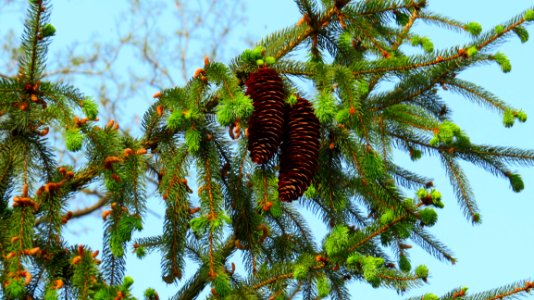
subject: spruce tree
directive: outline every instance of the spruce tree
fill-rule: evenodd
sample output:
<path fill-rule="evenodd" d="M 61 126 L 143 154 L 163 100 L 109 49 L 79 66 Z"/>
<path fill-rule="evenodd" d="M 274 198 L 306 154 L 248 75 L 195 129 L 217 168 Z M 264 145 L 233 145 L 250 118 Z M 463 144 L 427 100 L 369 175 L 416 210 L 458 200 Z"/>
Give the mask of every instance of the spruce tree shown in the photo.
<path fill-rule="evenodd" d="M 207 288 L 210 299 L 351 299 L 347 287 L 359 283 L 403 292 L 427 281 L 430 272 L 425 265 L 412 266 L 409 254 L 412 242 L 442 261 L 456 262 L 449 249 L 427 230 L 438 221 L 438 210 L 453 199 L 444 199 L 429 178 L 400 166 L 395 160 L 394 152 L 407 152 L 414 161 L 425 155 L 440 158 L 466 218 L 475 224 L 482 220 L 474 196 L 460 162 L 467 161 L 509 181 L 515 193 L 525 188 L 521 176 L 511 171 L 510 167 L 534 165 L 534 150 L 472 143 L 468 135 L 451 119 L 449 106 L 436 90 L 447 89 L 501 114 L 506 128 L 527 120 L 524 112 L 514 108 L 483 87 L 455 76 L 465 70 L 484 63 L 496 63 L 504 73 L 512 70 L 509 59 L 495 47 L 515 34 L 523 43 L 529 38 L 525 25 L 534 21 L 534 7 L 526 10 L 510 20 L 484 32 L 478 23 L 463 23 L 429 11 L 425 0 L 380 1 L 376 0 L 296 0 L 303 17 L 296 24 L 264 37 L 255 48 L 245 50 L 228 65 L 207 59 L 184 86 L 168 88 L 154 95 L 154 102 L 143 117 L 141 137 L 132 136 L 111 119 L 105 126 L 98 126 L 98 104 L 68 83 L 47 81 L 44 76 L 47 48 L 56 30 L 49 22 L 50 2 L 45 0 L 30 0 L 17 77 L 0 78 L 0 295 L 5 299 L 135 299 L 131 292 L 133 278 L 126 276 L 125 257 L 132 249 L 139 258 L 149 254 L 161 256 L 162 281 L 180 284 L 173 299 L 194 299 Z M 68 210 L 71 200 L 89 185 L 102 185 L 105 192 L 103 203 L 104 236 L 102 253 L 85 245 L 73 245 L 63 238 L 62 228 L 74 215 Z M 439 297 L 430 293 L 412 299 L 497 299 L 520 296 L 534 288 L 534 283 L 525 279 L 490 291 L 472 293 L 461 287 Z M 430 38 L 413 33 L 413 24 L 424 20 L 450 30 L 464 31 L 473 37 L 469 43 L 444 50 L 435 50 Z M 147 213 L 148 190 L 154 188 L 165 205 L 162 235 L 137 238 Z M 81 154 L 82 165 L 59 164 L 55 153 L 59 147 Z M 318 245 L 313 226 L 306 220 L 306 211 L 312 211 L 329 231 Z M 185 256 L 199 265 L 194 274 L 185 274 Z M 61 145 L 54 144 L 47 137 L 51 131 L 64 135 Z M 144 299 L 158 299 L 157 291 L 147 288 Z M 295 79 L 307 81 L 314 91 L 306 91 Z M 192 191 L 193 181 L 199 190 Z"/>

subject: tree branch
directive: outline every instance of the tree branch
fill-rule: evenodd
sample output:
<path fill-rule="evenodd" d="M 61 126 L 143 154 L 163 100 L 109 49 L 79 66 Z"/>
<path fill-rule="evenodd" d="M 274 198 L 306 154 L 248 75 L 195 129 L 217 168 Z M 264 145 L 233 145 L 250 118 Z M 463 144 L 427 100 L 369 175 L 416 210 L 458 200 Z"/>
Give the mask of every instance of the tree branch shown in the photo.
<path fill-rule="evenodd" d="M 210 278 L 208 270 L 209 270 L 209 264 L 204 263 L 199 269 L 187 286 L 180 290 L 180 292 L 171 299 L 178 300 L 184 300 L 195 299 L 198 295 L 206 286 Z M 220 250 L 223 263 L 225 262 L 228 257 L 232 254 L 235 249 L 235 236 L 231 235 L 227 240 L 223 248 Z"/>
<path fill-rule="evenodd" d="M 71 219 L 76 218 L 77 218 L 90 214 L 95 211 L 101 208 L 108 203 L 109 197 L 107 196 L 103 196 L 99 198 L 99 200 L 92 205 L 86 207 L 72 212 L 72 216 Z"/>

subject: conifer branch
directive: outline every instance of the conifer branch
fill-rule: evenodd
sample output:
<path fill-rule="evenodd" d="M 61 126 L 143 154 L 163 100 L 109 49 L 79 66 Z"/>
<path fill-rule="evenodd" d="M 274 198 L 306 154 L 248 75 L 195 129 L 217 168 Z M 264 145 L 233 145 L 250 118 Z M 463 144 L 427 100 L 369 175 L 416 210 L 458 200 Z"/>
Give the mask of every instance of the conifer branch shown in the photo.
<path fill-rule="evenodd" d="M 407 216 L 408 215 L 403 215 L 398 217 L 389 223 L 367 234 L 364 238 L 360 240 L 356 243 L 348 248 L 348 252 L 352 252 L 354 251 L 363 245 L 370 241 L 377 236 L 385 232 L 391 228 L 395 225 L 403 221 Z"/>
<path fill-rule="evenodd" d="M 293 40 L 288 43 L 281 49 L 272 56 L 277 59 L 278 59 L 284 56 L 292 50 L 297 46 L 301 44 L 304 40 L 313 35 L 318 29 L 307 25 L 308 27 L 306 30 Z M 345 6 L 352 1 L 344 1 L 337 6 L 331 7 L 318 21 L 317 19 L 317 24 L 320 24 L 320 28 L 324 28 L 328 26 L 332 20 L 332 17 L 335 15 Z"/>
<path fill-rule="evenodd" d="M 362 168 L 358 159 L 356 156 L 356 152 L 354 151 L 352 151 L 351 157 L 355 167 L 356 167 L 358 173 L 361 178 L 362 184 L 365 185 L 366 185 L 368 181 L 367 182 L 366 176 L 363 172 Z"/>
<path fill-rule="evenodd" d="M 516 287 L 512 290 L 504 292 L 501 292 L 491 297 L 485 299 L 490 300 L 496 300 L 503 299 L 510 296 L 521 293 L 525 292 L 529 293 L 533 288 L 534 290 L 534 282 L 532 282 L 526 281 L 523 287 Z"/>
<path fill-rule="evenodd" d="M 414 22 L 425 21 L 478 35 L 480 30 L 476 23 L 463 24 L 425 11 L 426 1 L 377 1 L 323 0 L 297 0 L 303 17 L 296 25 L 280 31 L 260 42 L 257 49 L 246 51 L 229 66 L 207 60 L 185 86 L 161 91 L 143 119 L 144 136 L 137 140 L 122 132 L 113 120 L 104 129 L 86 122 L 96 119 L 97 112 L 90 100 L 68 85 L 41 81 L 50 31 L 43 35 L 48 15 L 43 0 L 32 0 L 23 43 L 25 54 L 20 58 L 21 74 L 15 79 L 0 74 L 1 122 L 0 168 L 10 169 L 0 172 L 0 256 L 2 271 L 0 281 L 12 276 L 30 283 L 20 291 L 51 299 L 48 274 L 63 274 L 83 297 L 120 298 L 130 297 L 125 272 L 125 250 L 135 230 L 141 230 L 145 208 L 145 174 L 158 175 L 157 186 L 166 206 L 162 236 L 141 239 L 134 248 L 138 256 L 160 249 L 163 280 L 169 284 L 181 279 L 186 253 L 200 266 L 196 274 L 183 285 L 173 299 L 194 299 L 211 283 L 213 298 L 265 296 L 287 296 L 349 298 L 345 275 L 361 277 L 371 284 L 405 290 L 426 281 L 427 267 L 409 273 L 408 238 L 437 258 L 455 262 L 448 249 L 424 229 L 438 220 L 433 207 L 442 208 L 441 195 L 427 178 L 396 166 L 390 149 L 401 149 L 416 159 L 423 154 L 439 155 L 465 215 L 475 223 L 480 221 L 474 196 L 459 161 L 464 160 L 509 180 L 515 192 L 524 188 L 520 175 L 510 172 L 510 165 L 534 166 L 534 151 L 473 144 L 450 119 L 447 105 L 435 92 L 439 86 L 503 113 L 505 126 L 510 127 L 513 120 L 526 121 L 526 115 L 507 106 L 504 101 L 472 83 L 454 78 L 461 71 L 480 63 L 497 62 L 506 73 L 511 67 L 503 54 L 488 54 L 489 49 L 513 30 L 526 41 L 523 24 L 534 20 L 532 9 L 465 45 L 435 52 L 429 40 L 413 35 Z M 278 110 L 270 100 L 262 102 L 267 111 L 257 117 L 270 122 L 275 111 L 281 116 L 276 121 L 307 133 L 293 136 L 284 131 L 283 145 L 297 145 L 302 148 L 294 152 L 296 165 L 289 170 L 299 182 L 274 178 L 284 168 L 247 159 L 248 136 L 229 135 L 240 144 L 234 148 L 221 129 L 230 126 L 231 133 L 239 132 L 257 106 L 251 99 L 249 73 L 259 68 L 312 80 L 320 95 L 313 103 L 313 109 L 303 117 L 287 120 L 286 108 Z M 32 257 L 34 243 L 45 247 L 48 255 L 62 255 L 70 268 L 79 270 L 81 258 L 91 253 L 78 246 L 78 255 L 71 260 L 61 241 L 61 226 L 70 218 L 80 217 L 113 202 L 105 214 L 103 263 L 99 270 L 93 262 L 80 278 L 63 273 L 64 265 L 52 267 Z M 55 171 L 56 161 L 44 137 L 51 125 L 65 129 L 67 150 L 87 153 L 87 165 L 75 172 L 65 165 Z M 284 183 L 301 195 L 310 187 L 300 203 L 315 214 L 331 229 L 319 256 L 310 225 L 293 205 L 275 199 Z M 86 208 L 62 214 L 69 197 L 100 177 L 108 193 Z M 241 263 L 253 270 L 246 279 L 226 270 L 226 261 L 236 249 L 244 250 Z M 195 161 L 201 208 L 192 208 L 187 193 L 192 192 L 187 184 L 191 160 Z M 307 42 L 311 43 L 312 62 L 279 60 Z M 534 285 L 528 280 L 525 285 L 491 291 L 484 298 L 497 299 L 530 290 Z M 254 83 L 259 94 L 271 95 L 274 80 L 268 76 Z M 399 49 L 409 39 L 428 53 L 424 55 L 407 55 Z M 303 92 L 290 80 L 279 84 L 280 91 Z M 400 82 L 390 90 L 383 90 L 378 84 L 393 77 Z M 400 271 L 391 268 L 388 249 L 397 256 Z M 299 137 L 318 136 L 312 150 Z M 416 191 L 418 201 L 405 197 L 403 187 Z M 45 180 L 34 200 L 27 193 Z M 447 298 L 465 297 L 465 290 L 454 290 Z M 300 173 L 300 165 L 313 169 L 319 164 L 317 172 Z M 158 70 L 148 50 L 144 57 Z M 320 126 L 308 126 L 308 120 L 320 120 Z M 80 108 L 87 117 L 82 120 L 75 115 Z M 284 95 L 288 110 L 297 110 Z M 270 141 L 269 132 L 256 131 L 267 136 L 259 141 Z M 14 204 L 12 210 L 6 206 L 11 196 Z M 152 153 L 149 159 L 141 158 L 148 150 Z M 46 279 L 46 291 L 38 290 Z M 320 55 L 330 53 L 332 62 Z M 109 284 L 101 284 L 101 278 L 106 278 Z M 240 84 L 247 84 L 247 95 Z M 125 294 L 114 294 L 119 287 Z M 281 145 L 273 145 L 275 154 Z M 279 161 L 286 159 L 282 150 Z"/>
<path fill-rule="evenodd" d="M 205 287 L 211 279 L 209 275 L 209 265 L 203 264 L 199 267 L 197 272 L 188 283 L 171 299 L 180 300 L 185 300 L 194 299 Z M 224 246 L 218 251 L 217 256 L 224 262 L 232 254 L 235 249 L 235 244 L 236 240 L 234 235 L 228 237 L 224 244 Z"/>
<path fill-rule="evenodd" d="M 453 79 L 449 79 L 444 83 L 447 87 L 452 89 L 457 88 L 460 92 L 465 91 L 462 93 L 472 99 L 474 98 L 482 100 L 486 104 L 492 108 L 499 110 L 501 112 L 511 109 L 503 102 L 494 95 L 469 82 L 455 78 Z"/>
<path fill-rule="evenodd" d="M 422 1 L 411 1 L 407 3 L 399 4 L 397 2 L 387 1 L 366 1 L 362 2 L 359 2 L 352 6 L 354 7 L 349 7 L 349 9 L 352 9 L 357 12 L 358 15 L 363 16 L 381 14 L 392 11 L 413 9 L 420 8 Z"/>
<path fill-rule="evenodd" d="M 34 8 L 36 12 L 34 22 L 34 27 L 32 32 L 33 36 L 31 38 L 32 45 L 30 50 L 31 56 L 30 61 L 29 74 L 28 75 L 31 83 L 35 82 L 36 78 L 35 79 L 36 72 L 38 53 L 38 43 L 40 42 L 39 35 L 40 28 L 41 24 L 41 17 L 46 8 L 44 6 L 43 0 L 38 0 L 40 1 L 36 1 L 34 5 L 38 7 Z"/>
<path fill-rule="evenodd" d="M 393 51 L 394 50 L 397 50 L 403 42 L 408 36 L 410 30 L 414 24 L 417 18 L 418 19 L 419 18 L 420 10 L 418 9 L 414 9 L 411 14 L 408 20 L 408 21 L 404 26 L 402 30 L 398 35 L 396 40 L 391 47 Z"/>
<path fill-rule="evenodd" d="M 419 19 L 423 21 L 424 22 L 431 23 L 435 23 L 441 25 L 445 25 L 448 29 L 452 29 L 458 31 L 464 31 L 465 27 L 465 25 L 461 22 L 445 17 L 438 15 L 434 13 L 426 12 L 421 12 L 419 15 Z"/>
<path fill-rule="evenodd" d="M 109 203 L 109 198 L 105 196 L 101 196 L 98 201 L 91 205 L 81 209 L 76 210 L 72 212 L 71 219 L 82 217 L 90 214 L 99 209 L 100 209 Z"/>
<path fill-rule="evenodd" d="M 384 120 L 381 115 L 378 119 L 378 124 L 380 131 L 380 136 L 382 147 L 382 158 L 384 162 L 386 169 L 387 167 L 387 162 L 388 160 L 386 138 L 385 124 Z"/>
<path fill-rule="evenodd" d="M 463 151 L 461 148 L 456 151 L 459 153 L 474 153 L 481 156 L 490 156 L 502 158 L 506 159 L 510 163 L 515 163 L 519 165 L 530 165 L 534 158 L 534 153 L 530 151 L 520 151 L 519 149 L 491 146 L 483 146 L 472 147 L 471 149 Z"/>
<path fill-rule="evenodd" d="M 399 71 L 407 71 L 420 68 L 432 66 L 445 63 L 457 60 L 463 56 L 459 54 L 454 54 L 449 56 L 445 57 L 440 56 L 431 60 L 425 61 L 418 63 L 388 67 L 368 68 L 363 68 L 359 70 L 358 69 L 353 72 L 354 76 L 369 74 L 378 73 L 383 73 Z"/>
<path fill-rule="evenodd" d="M 445 259 L 454 265 L 456 262 L 456 258 L 454 258 L 450 250 L 445 247 L 442 243 L 435 239 L 428 233 L 422 228 L 418 226 L 415 226 L 413 231 L 411 235 L 411 240 L 417 244 L 424 250 L 438 259 L 441 260 Z"/>
<path fill-rule="evenodd" d="M 491 44 L 497 40 L 521 25 L 526 21 L 524 17 L 521 18 L 515 22 L 509 25 L 500 32 L 498 32 L 494 35 L 480 44 L 476 46 L 478 50 L 480 50 Z"/>
<path fill-rule="evenodd" d="M 237 183 L 234 189 L 235 189 L 236 198 L 240 197 L 239 196 L 239 188 L 242 184 L 242 182 L 244 174 L 244 167 L 246 160 L 247 154 L 247 150 L 243 151 L 239 165 L 238 173 L 237 178 Z"/>
<path fill-rule="evenodd" d="M 378 40 L 379 36 L 380 37 L 374 29 L 373 31 L 373 26 L 367 22 L 363 20 L 359 20 L 359 21 L 364 24 L 355 23 L 357 24 L 362 35 L 378 50 L 377 52 L 381 54 L 386 59 L 390 56 L 389 51 L 386 51 L 387 47 L 384 43 L 384 42 Z M 362 25 L 367 25 L 365 26 L 360 26 Z"/>
<path fill-rule="evenodd" d="M 395 276 L 384 274 L 379 274 L 376 276 L 382 279 L 396 282 L 397 281 L 413 281 L 419 280 L 423 279 L 415 275 L 409 276 Z"/>
<path fill-rule="evenodd" d="M 211 173 L 211 167 L 207 158 L 205 162 L 206 176 L 205 181 L 207 185 L 206 188 L 208 192 L 209 206 L 209 213 L 208 220 L 213 221 L 217 218 L 214 205 L 213 193 L 211 183 L 212 178 Z M 216 274 L 214 268 L 214 261 L 213 250 L 214 252 L 213 243 L 213 232 L 210 225 L 209 234 L 209 275 L 213 278 Z"/>
<path fill-rule="evenodd" d="M 288 279 L 293 278 L 293 274 L 292 272 L 290 273 L 282 274 L 268 279 L 261 282 L 252 286 L 253 289 L 258 289 L 262 287 L 270 284 L 280 280 Z"/>
<path fill-rule="evenodd" d="M 256 284 L 251 287 L 254 289 L 259 289 L 263 287 L 276 282 L 282 280 L 290 279 L 294 277 L 294 273 L 292 272 L 288 272 L 290 273 L 281 274 L 267 279 Z M 323 269 L 326 265 L 325 263 L 320 264 L 322 265 L 318 265 L 310 267 L 309 271 L 314 271 Z"/>
<path fill-rule="evenodd" d="M 476 203 L 474 202 L 472 192 L 465 177 L 465 176 L 460 168 L 454 160 L 454 158 L 442 151 L 441 156 L 443 162 L 449 175 L 451 183 L 456 191 L 457 197 L 460 201 L 464 209 L 464 213 L 471 218 L 472 223 L 480 223 L 480 215 L 476 206 Z"/>
<path fill-rule="evenodd" d="M 301 290 L 301 287 L 302 283 L 300 282 L 298 282 L 296 287 L 294 289 L 291 294 L 288 295 L 288 299 L 290 299 L 290 300 L 295 298 Z"/>

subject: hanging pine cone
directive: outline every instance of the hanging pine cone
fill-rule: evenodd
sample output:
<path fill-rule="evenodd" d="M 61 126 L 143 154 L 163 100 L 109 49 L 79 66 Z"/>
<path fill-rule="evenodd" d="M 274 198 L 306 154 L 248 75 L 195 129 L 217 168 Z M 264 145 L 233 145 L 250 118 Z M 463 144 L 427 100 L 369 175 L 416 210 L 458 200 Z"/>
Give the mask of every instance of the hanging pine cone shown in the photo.
<path fill-rule="evenodd" d="M 264 164 L 276 153 L 283 137 L 284 117 L 284 105 L 285 93 L 282 80 L 279 76 L 276 71 L 268 68 L 262 68 L 251 74 L 246 82 L 247 88 L 246 94 L 253 100 L 254 110 L 248 124 L 248 149 L 250 153 L 251 160 L 258 164 Z"/>
<path fill-rule="evenodd" d="M 291 108 L 287 115 L 286 131 L 282 145 L 282 151 L 280 161 L 280 169 L 278 187 L 279 197 L 281 201 L 289 202 L 297 199 L 307 190 L 316 171 L 319 151 L 320 127 L 319 121 L 315 115 L 311 104 L 305 99 L 299 98 L 296 104 Z"/>

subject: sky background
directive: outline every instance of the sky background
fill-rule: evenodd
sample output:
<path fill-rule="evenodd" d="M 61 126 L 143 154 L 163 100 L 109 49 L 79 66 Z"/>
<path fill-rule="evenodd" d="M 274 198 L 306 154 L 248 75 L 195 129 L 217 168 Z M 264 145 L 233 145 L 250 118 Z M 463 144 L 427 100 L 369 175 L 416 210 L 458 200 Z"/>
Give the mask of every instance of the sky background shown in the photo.
<path fill-rule="evenodd" d="M 529 278 L 534 279 L 534 214 L 534 168 L 515 168 L 523 177 L 526 189 L 520 193 L 512 192 L 507 180 L 497 178 L 469 164 L 463 164 L 477 198 L 483 221 L 481 225 L 473 226 L 463 216 L 438 159 L 434 158 L 425 158 L 412 163 L 406 155 L 398 153 L 397 157 L 403 165 L 434 179 L 435 186 L 443 193 L 445 208 L 438 212 L 440 219 L 431 231 L 453 250 L 458 261 L 456 265 L 440 262 L 416 247 L 411 250 L 412 266 L 425 263 L 430 269 L 429 283 L 400 296 L 394 291 L 382 289 L 377 290 L 362 282 L 353 282 L 350 287 L 355 299 L 401 299 L 430 292 L 440 295 L 458 286 L 468 286 L 471 292 L 480 291 L 500 286 L 517 280 Z M 507 54 L 511 61 L 513 68 L 511 73 L 503 74 L 496 64 L 477 67 L 459 75 L 485 87 L 515 107 L 525 110 L 531 119 L 524 124 L 518 123 L 512 128 L 504 128 L 500 115 L 477 106 L 458 96 L 445 92 L 440 92 L 447 103 L 451 103 L 453 119 L 471 138 L 472 142 L 534 149 L 534 41 L 522 44 L 514 37 L 498 49 Z M 125 1 L 81 0 L 55 0 L 52 21 L 57 30 L 50 53 L 55 53 L 67 45 L 76 42 L 86 43 L 92 36 L 105 36 L 113 32 L 119 19 L 118 12 L 125 9 Z M 246 5 L 246 24 L 237 30 L 229 44 L 219 46 L 228 49 L 219 59 L 226 62 L 250 45 L 246 41 L 256 41 L 273 31 L 295 23 L 300 17 L 296 4 L 289 0 L 247 0 Z M 521 0 L 511 1 L 483 0 L 429 0 L 430 9 L 461 21 L 478 21 L 485 29 L 489 29 L 533 5 L 532 1 Z M 134 286 L 135 294 L 140 297 L 144 288 L 155 287 L 163 300 L 175 294 L 176 287 L 163 285 L 160 278 L 159 257 L 152 255 L 140 261 L 129 258 L 127 274 L 136 279 Z M 98 213 L 94 217 L 87 217 L 82 224 L 68 225 L 67 230 L 71 244 L 84 243 L 101 249 L 101 220 Z M 424 26 L 416 23 L 415 29 L 433 39 L 436 50 L 467 41 L 467 34 L 449 33 L 441 28 Z M 14 11 L 0 13 L 0 37 L 11 27 L 20 31 L 23 14 Z M 146 221 L 147 235 L 161 233 L 161 220 L 153 216 Z M 147 92 L 146 99 L 128 100 L 128 107 L 136 107 L 131 113 L 144 111 L 151 96 Z M 161 18 L 162 27 L 177 21 L 166 16 Z M 156 211 L 161 208 L 160 200 L 151 200 L 151 208 Z M 84 91 L 83 83 L 76 82 L 78 88 Z M 534 26 L 529 26 L 530 32 L 534 35 Z M 202 56 L 204 49 L 195 49 Z"/>

